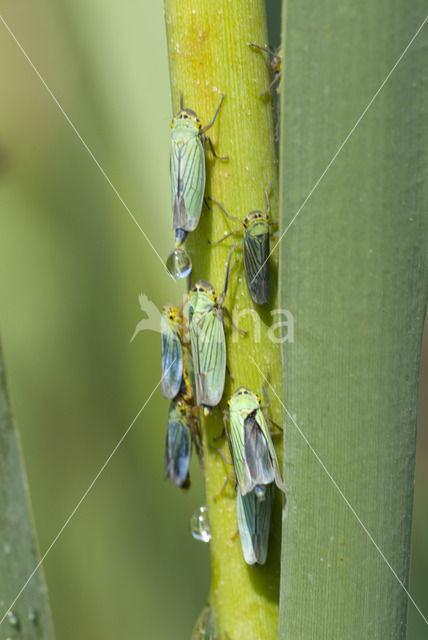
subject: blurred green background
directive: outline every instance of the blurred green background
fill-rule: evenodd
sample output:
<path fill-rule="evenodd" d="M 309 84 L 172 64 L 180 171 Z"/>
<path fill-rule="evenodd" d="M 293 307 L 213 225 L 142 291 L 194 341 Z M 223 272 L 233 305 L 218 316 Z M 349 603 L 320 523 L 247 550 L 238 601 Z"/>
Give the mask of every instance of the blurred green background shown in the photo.
<path fill-rule="evenodd" d="M 151 331 L 142 332 L 129 344 L 136 325 L 143 317 L 137 298 L 142 291 L 160 308 L 166 301 L 179 302 L 185 288 L 169 280 L 161 263 L 89 155 L 4 26 L 0 22 L 0 57 L 1 89 L 0 110 L 0 321 L 11 394 L 20 431 L 41 550 L 46 549 L 161 377 L 159 335 Z M 112 640 L 119 637 L 188 640 L 193 623 L 206 600 L 209 586 L 209 549 L 190 538 L 189 517 L 204 502 L 202 483 L 194 463 L 192 489 L 187 495 L 173 489 L 163 478 L 165 423 L 168 404 L 157 391 L 44 563 L 58 640 Z M 172 116 L 162 3 L 100 0 L 40 0 L 36 2 L 2 0 L 1 13 L 163 259 L 172 245 L 169 197 L 169 123 Z M 428 614 L 427 418 L 428 338 L 421 378 L 421 413 L 418 448 L 411 587 L 410 592 L 424 613 Z M 410 604 L 409 609 L 409 640 L 427 638 L 426 626 Z M 278 28 L 279 2 L 269 2 L 271 23 Z M 271 35 L 271 45 L 277 45 L 278 31 Z"/>

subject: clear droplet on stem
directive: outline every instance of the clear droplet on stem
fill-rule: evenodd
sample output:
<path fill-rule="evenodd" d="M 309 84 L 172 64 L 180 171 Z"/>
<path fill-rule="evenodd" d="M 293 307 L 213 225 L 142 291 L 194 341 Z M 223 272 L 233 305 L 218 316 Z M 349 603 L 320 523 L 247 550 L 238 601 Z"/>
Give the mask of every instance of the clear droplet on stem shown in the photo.
<path fill-rule="evenodd" d="M 185 250 L 181 248 L 176 248 L 169 253 L 166 262 L 166 266 L 169 272 L 173 278 L 185 278 L 191 273 L 192 269 L 192 265 L 191 260 L 189 256 Z"/>
<path fill-rule="evenodd" d="M 195 539 L 205 543 L 209 542 L 211 538 L 210 526 L 208 516 L 208 511 L 206 506 L 202 506 L 192 515 L 190 522 L 191 534 Z"/>

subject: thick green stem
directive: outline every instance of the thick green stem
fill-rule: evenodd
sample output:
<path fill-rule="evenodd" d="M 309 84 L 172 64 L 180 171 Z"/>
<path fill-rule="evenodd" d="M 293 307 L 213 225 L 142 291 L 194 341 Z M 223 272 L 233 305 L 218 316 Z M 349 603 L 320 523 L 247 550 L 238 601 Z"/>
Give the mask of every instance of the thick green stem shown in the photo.
<path fill-rule="evenodd" d="M 0 638 L 23 638 L 30 640 L 53 640 L 54 635 L 43 572 L 40 568 L 27 585 L 27 581 L 37 565 L 39 560 L 35 531 L 29 504 L 29 499 L 19 446 L 19 439 L 13 421 L 6 383 L 6 377 L 0 343 L 0 526 L 0 538 L 1 542 L 0 563 Z"/>
<path fill-rule="evenodd" d="M 184 105 L 196 111 L 203 124 L 210 122 L 223 92 L 226 97 L 214 127 L 208 131 L 219 155 L 229 155 L 229 160 L 218 160 L 207 150 L 208 176 L 206 194 L 221 202 L 229 213 L 243 220 L 251 210 L 266 208 L 264 190 L 272 182 L 270 196 L 274 219 L 277 200 L 277 170 L 273 137 L 274 130 L 270 97 L 260 98 L 260 94 L 269 84 L 268 61 L 263 53 L 248 47 L 248 41 L 266 45 L 265 9 L 262 0 L 216 0 L 166 0 L 165 5 L 173 105 L 173 114 L 179 108 L 179 91 L 183 93 Z M 279 585 L 279 552 L 281 529 L 281 499 L 278 492 L 272 526 L 268 563 L 257 570 L 247 566 L 243 560 L 237 528 L 235 491 L 231 482 L 225 492 L 216 499 L 231 469 L 207 444 L 222 445 L 223 452 L 230 459 L 225 440 L 213 441 L 221 433 L 223 401 L 212 417 L 203 422 L 205 457 L 206 496 L 212 533 L 211 550 L 212 581 L 210 601 L 219 625 L 221 639 L 226 631 L 233 640 L 270 640 L 277 636 Z M 229 328 L 227 334 L 228 366 L 234 379 L 226 378 L 225 399 L 241 384 L 261 393 L 262 376 L 249 357 L 253 357 L 264 374 L 270 372 L 277 389 L 281 389 L 280 345 L 270 339 L 277 317 L 271 314 L 277 298 L 277 264 L 272 265 L 272 303 L 262 308 L 254 306 L 247 291 L 241 257 L 238 250 L 239 263 L 233 269 L 226 304 L 232 312 L 235 323 L 249 332 L 244 338 Z M 199 226 L 187 241 L 193 264 L 193 281 L 202 278 L 211 282 L 219 293 L 223 288 L 226 262 L 233 239 L 214 247 L 207 240 L 218 240 L 225 232 L 238 228 L 236 223 L 227 221 L 214 203 L 210 210 L 204 209 Z M 282 410 L 276 399 L 272 397 L 272 417 L 281 423 Z"/>
<path fill-rule="evenodd" d="M 285 474 L 288 500 L 283 539 L 280 638 L 284 640 L 335 639 L 405 639 L 407 594 L 412 510 L 420 348 L 427 294 L 427 226 L 428 104 L 426 69 L 427 26 L 419 34 L 293 223 L 293 218 L 304 201 L 425 18 L 425 2 L 328 0 L 320 4 L 305 0 L 287 0 L 281 155 L 283 229 L 292 224 L 282 242 L 282 302 L 295 316 L 296 342 L 284 346 L 287 406 L 301 431 L 291 419 L 287 419 Z"/>

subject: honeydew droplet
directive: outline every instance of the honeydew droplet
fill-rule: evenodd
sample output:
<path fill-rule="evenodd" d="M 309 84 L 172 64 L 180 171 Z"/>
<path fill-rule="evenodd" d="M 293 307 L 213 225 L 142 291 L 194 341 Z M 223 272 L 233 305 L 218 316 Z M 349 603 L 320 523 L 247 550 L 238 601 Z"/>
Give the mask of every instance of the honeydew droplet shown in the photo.
<path fill-rule="evenodd" d="M 174 279 L 179 279 L 186 278 L 190 274 L 192 270 L 192 265 L 191 260 L 189 256 L 185 250 L 181 248 L 176 248 L 169 253 L 166 262 L 166 266 L 168 271 Z"/>
<path fill-rule="evenodd" d="M 191 518 L 190 523 L 191 534 L 195 539 L 205 543 L 208 543 L 211 539 L 211 535 L 209 522 L 208 515 L 208 511 L 206 506 L 201 506 L 193 515 Z"/>

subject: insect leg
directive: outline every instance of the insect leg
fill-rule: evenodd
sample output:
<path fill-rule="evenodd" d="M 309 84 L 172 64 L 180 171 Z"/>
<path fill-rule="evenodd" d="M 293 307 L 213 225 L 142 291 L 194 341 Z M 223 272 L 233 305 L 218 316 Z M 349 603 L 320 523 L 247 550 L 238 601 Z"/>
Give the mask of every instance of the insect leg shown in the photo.
<path fill-rule="evenodd" d="M 262 385 L 263 392 L 265 396 L 266 400 L 266 405 L 264 406 L 270 407 L 270 399 L 267 390 L 266 386 L 266 382 L 269 382 L 270 378 L 270 374 L 269 370 L 266 374 L 265 380 L 263 380 Z"/>
<path fill-rule="evenodd" d="M 270 435 L 279 435 L 283 432 L 283 428 L 272 419 L 269 414 L 265 412 L 266 409 L 271 407 L 270 399 L 267 390 L 266 385 L 266 381 L 269 381 L 270 377 L 270 372 L 267 372 L 266 378 L 262 383 L 262 387 L 266 400 L 266 404 L 261 407 L 264 412 L 265 416 L 269 421 L 272 424 L 278 429 L 278 432 L 274 432 Z"/>
<path fill-rule="evenodd" d="M 280 76 L 280 73 L 276 73 L 273 79 L 265 91 L 260 94 L 260 97 L 263 97 L 269 93 L 270 93 L 273 86 L 277 80 Z"/>
<path fill-rule="evenodd" d="M 238 218 L 231 215 L 227 212 L 222 204 L 216 200 L 210 197 L 208 198 L 213 202 L 218 205 L 223 212 L 226 217 L 230 220 L 236 221 L 238 223 L 242 226 L 243 226 L 243 222 Z"/>
<path fill-rule="evenodd" d="M 201 134 L 203 134 L 211 127 L 212 127 L 216 119 L 221 106 L 225 96 L 223 93 L 219 104 L 216 110 L 213 118 L 211 122 L 204 127 L 201 131 Z"/>
<path fill-rule="evenodd" d="M 226 270 L 225 282 L 223 291 L 219 298 L 219 307 L 222 307 L 224 300 L 226 296 L 229 280 L 230 274 L 230 264 L 233 252 L 236 247 L 241 246 L 237 244 L 233 244 L 230 249 L 227 265 Z"/>
<path fill-rule="evenodd" d="M 271 210 L 270 204 L 269 195 L 268 195 L 272 186 L 272 181 L 265 190 L 265 194 L 267 206 L 267 208 L 264 213 L 267 214 L 269 214 Z"/>
<path fill-rule="evenodd" d="M 230 321 L 233 328 L 238 331 L 242 334 L 245 335 L 248 333 L 247 331 L 240 328 L 234 323 L 230 312 L 228 308 L 223 306 L 222 308 L 226 313 Z"/>
<path fill-rule="evenodd" d="M 210 245 L 217 245 L 224 241 L 226 239 L 231 236 L 243 232 L 240 230 L 236 230 L 227 234 L 220 239 L 216 241 L 207 240 Z"/>
<path fill-rule="evenodd" d="M 226 465 L 231 465 L 233 464 L 231 460 L 228 460 L 223 452 L 219 447 L 215 447 L 215 446 L 210 444 L 209 443 L 208 448 L 218 453 Z M 214 440 L 219 438 L 223 436 L 217 436 Z"/>
<path fill-rule="evenodd" d="M 222 487 L 218 493 L 214 496 L 214 501 L 216 501 L 225 491 L 227 486 L 230 481 L 235 479 L 235 475 L 233 474 L 229 474 L 226 478 Z"/>
<path fill-rule="evenodd" d="M 228 366 L 226 364 L 226 370 L 231 380 L 234 381 L 234 378 Z"/>
<path fill-rule="evenodd" d="M 271 49 L 269 47 L 265 47 L 251 42 L 247 42 L 248 46 L 251 46 L 259 49 L 267 53 L 273 57 L 277 57 L 277 54 Z"/>
<path fill-rule="evenodd" d="M 211 139 L 209 136 L 205 135 L 205 139 L 208 140 L 211 150 L 215 158 L 219 159 L 224 160 L 229 158 L 229 156 L 220 156 L 216 153 Z"/>

